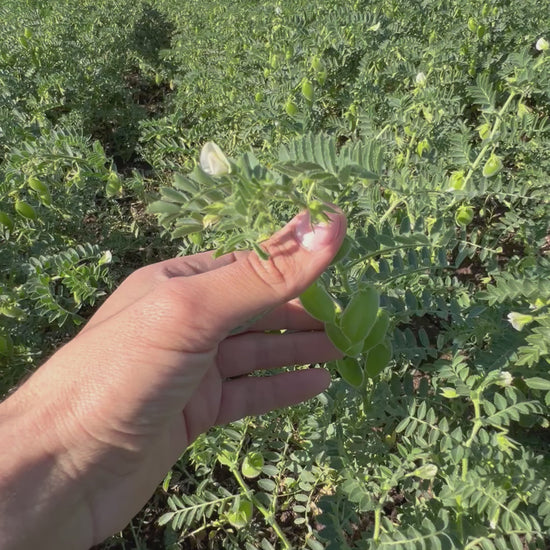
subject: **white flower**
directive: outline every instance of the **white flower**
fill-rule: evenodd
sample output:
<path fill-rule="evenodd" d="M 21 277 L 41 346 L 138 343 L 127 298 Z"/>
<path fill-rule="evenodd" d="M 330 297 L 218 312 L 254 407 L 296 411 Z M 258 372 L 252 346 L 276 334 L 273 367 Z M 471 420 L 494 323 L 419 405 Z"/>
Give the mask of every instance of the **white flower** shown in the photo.
<path fill-rule="evenodd" d="M 535 46 L 538 51 L 542 51 L 549 50 L 550 46 L 549 42 L 542 37 L 537 41 Z"/>
<path fill-rule="evenodd" d="M 511 385 L 513 381 L 513 377 L 510 373 L 506 371 L 503 371 L 499 373 L 499 375 L 496 384 L 503 387 L 509 386 Z"/>
<path fill-rule="evenodd" d="M 416 76 L 416 83 L 421 86 L 425 85 L 427 78 L 424 72 L 419 72 Z"/>
<path fill-rule="evenodd" d="M 516 312 L 510 312 L 507 317 L 509 321 L 515 330 L 521 331 L 527 324 L 531 323 L 534 319 L 533 315 L 523 314 Z"/>
<path fill-rule="evenodd" d="M 207 142 L 203 147 L 200 154 L 200 166 L 203 171 L 209 175 L 214 176 L 221 176 L 231 172 L 231 165 L 224 154 L 216 143 L 212 142 Z"/>

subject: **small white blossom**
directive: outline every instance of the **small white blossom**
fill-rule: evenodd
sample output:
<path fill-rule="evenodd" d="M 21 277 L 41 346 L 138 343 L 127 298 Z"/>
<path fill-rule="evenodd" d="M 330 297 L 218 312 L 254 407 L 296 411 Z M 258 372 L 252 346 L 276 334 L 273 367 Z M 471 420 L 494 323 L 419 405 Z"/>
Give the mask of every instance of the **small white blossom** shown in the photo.
<path fill-rule="evenodd" d="M 531 323 L 534 319 L 533 315 L 523 314 L 516 312 L 510 312 L 507 317 L 513 328 L 519 331 L 521 331 L 527 324 Z"/>
<path fill-rule="evenodd" d="M 416 76 L 416 83 L 421 86 L 425 85 L 427 78 L 424 72 L 419 72 Z"/>
<path fill-rule="evenodd" d="M 513 383 L 513 378 L 510 372 L 504 371 L 503 371 L 499 373 L 499 375 L 498 379 L 496 383 L 496 384 L 503 387 L 509 386 Z"/>
<path fill-rule="evenodd" d="M 206 173 L 212 176 L 221 176 L 230 173 L 231 169 L 231 165 L 224 154 L 216 143 L 212 142 L 207 142 L 203 147 L 200 154 L 200 168 Z"/>
<path fill-rule="evenodd" d="M 537 41 L 535 46 L 538 51 L 542 51 L 549 50 L 550 46 L 549 42 L 542 37 Z"/>

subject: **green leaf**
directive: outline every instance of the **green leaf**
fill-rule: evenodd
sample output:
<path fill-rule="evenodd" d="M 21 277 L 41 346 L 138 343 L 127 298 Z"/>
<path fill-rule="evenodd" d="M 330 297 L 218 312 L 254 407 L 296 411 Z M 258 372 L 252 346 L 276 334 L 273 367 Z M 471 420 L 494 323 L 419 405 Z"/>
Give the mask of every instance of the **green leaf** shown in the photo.
<path fill-rule="evenodd" d="M 412 472 L 411 475 L 418 477 L 422 479 L 432 479 L 436 476 L 438 471 L 438 467 L 434 464 L 425 464 Z"/>
<path fill-rule="evenodd" d="M 173 518 L 175 514 L 175 512 L 170 512 L 163 514 L 157 521 L 158 525 L 161 526 L 168 524 Z"/>
<path fill-rule="evenodd" d="M 249 452 L 245 457 L 241 466 L 241 471 L 244 476 L 251 479 L 257 477 L 262 471 L 264 464 L 264 458 L 260 452 Z"/>
<path fill-rule="evenodd" d="M 196 183 L 185 176 L 177 173 L 174 176 L 174 180 L 173 184 L 176 189 L 182 191 L 187 192 L 193 194 L 197 193 L 198 187 Z"/>
<path fill-rule="evenodd" d="M 511 550 L 523 550 L 524 546 L 521 540 L 517 534 L 513 533 L 509 535 L 509 538 L 511 546 Z"/>
<path fill-rule="evenodd" d="M 366 169 L 361 166 L 353 164 L 348 164 L 339 170 L 338 176 L 343 182 L 347 182 L 351 177 L 355 177 L 371 181 L 375 181 L 378 179 L 378 175 L 375 173 Z"/>
<path fill-rule="evenodd" d="M 173 472 L 174 471 L 170 470 L 165 477 L 163 483 L 162 482 L 162 487 L 165 492 L 167 492 L 169 488 L 171 479 L 172 479 Z"/>
<path fill-rule="evenodd" d="M 168 187 L 164 187 L 160 189 L 161 195 L 163 199 L 167 199 L 167 201 L 173 202 L 177 204 L 185 204 L 189 202 L 189 198 L 185 194 L 178 190 L 173 188 Z"/>
<path fill-rule="evenodd" d="M 476 85 L 471 87 L 470 91 L 473 97 L 473 102 L 481 106 L 483 110 L 490 112 L 494 110 L 496 101 L 496 92 L 487 74 L 480 74 L 477 78 Z"/>
<path fill-rule="evenodd" d="M 238 529 L 245 527 L 249 523 L 252 518 L 253 510 L 253 505 L 251 501 L 247 499 L 241 497 L 232 510 L 226 514 L 227 519 L 232 526 Z"/>
<path fill-rule="evenodd" d="M 539 377 L 533 377 L 524 380 L 525 383 L 529 388 L 537 390 L 550 391 L 550 381 Z"/>
<path fill-rule="evenodd" d="M 178 204 L 173 204 L 173 203 L 161 200 L 159 200 L 150 204 L 147 209 L 148 213 L 159 214 L 178 214 L 181 210 L 181 206 Z"/>
<path fill-rule="evenodd" d="M 257 481 L 259 487 L 268 493 L 273 493 L 276 489 L 277 485 L 276 484 L 273 480 L 268 478 L 264 478 Z"/>
<path fill-rule="evenodd" d="M 190 234 L 202 231 L 203 225 L 195 220 L 191 220 L 186 223 L 182 219 L 183 223 L 178 224 L 175 228 L 171 233 L 172 239 L 176 239 L 184 237 Z"/>

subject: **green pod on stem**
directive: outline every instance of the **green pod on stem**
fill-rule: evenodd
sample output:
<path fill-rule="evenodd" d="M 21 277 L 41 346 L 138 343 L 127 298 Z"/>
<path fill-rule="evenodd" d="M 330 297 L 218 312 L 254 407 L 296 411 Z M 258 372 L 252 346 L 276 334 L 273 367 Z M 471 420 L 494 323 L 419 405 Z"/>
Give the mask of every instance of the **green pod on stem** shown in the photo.
<path fill-rule="evenodd" d="M 346 357 L 336 361 L 336 367 L 338 372 L 342 378 L 344 380 L 353 387 L 358 388 L 363 384 L 364 378 L 363 370 L 358 361 L 350 357 Z"/>
<path fill-rule="evenodd" d="M 354 344 L 361 342 L 365 339 L 371 330 L 375 323 L 379 306 L 379 295 L 377 290 L 371 285 L 360 290 L 354 295 L 344 311 L 341 320 L 341 329 L 350 342 Z"/>

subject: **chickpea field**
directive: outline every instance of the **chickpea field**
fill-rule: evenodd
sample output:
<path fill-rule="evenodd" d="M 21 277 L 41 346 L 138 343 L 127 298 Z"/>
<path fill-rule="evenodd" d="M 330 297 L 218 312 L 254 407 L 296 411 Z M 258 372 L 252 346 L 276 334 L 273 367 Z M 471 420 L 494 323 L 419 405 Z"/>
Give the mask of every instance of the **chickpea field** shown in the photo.
<path fill-rule="evenodd" d="M 330 202 L 348 216 L 347 238 L 331 266 L 301 298 L 305 309 L 325 323 L 326 333 L 346 357 L 330 365 L 332 385 L 325 393 L 302 405 L 213 429 L 193 442 L 131 525 L 95 550 L 307 549 L 312 550 L 545 550 L 550 543 L 550 0 L 292 0 L 93 0 L 1 0 L 0 5 L 0 396 L 4 397 L 79 330 L 113 289 L 136 268 L 179 255 L 254 248 L 304 208 L 320 220 Z M 200 151 L 210 153 L 211 169 L 207 171 Z"/>

